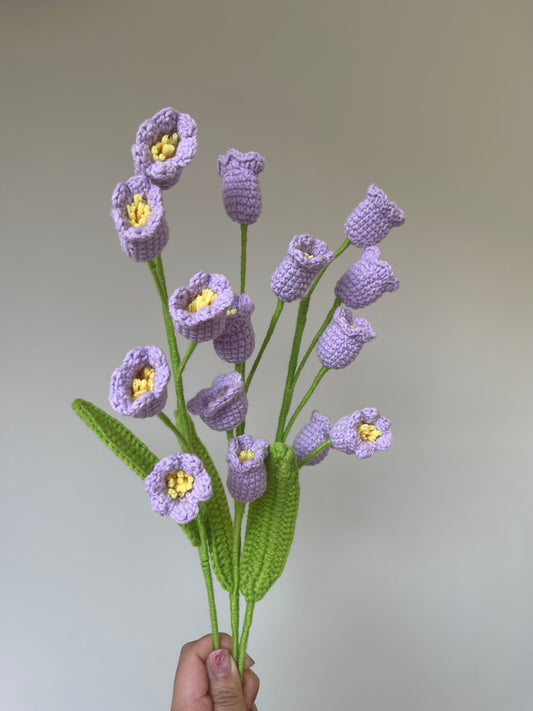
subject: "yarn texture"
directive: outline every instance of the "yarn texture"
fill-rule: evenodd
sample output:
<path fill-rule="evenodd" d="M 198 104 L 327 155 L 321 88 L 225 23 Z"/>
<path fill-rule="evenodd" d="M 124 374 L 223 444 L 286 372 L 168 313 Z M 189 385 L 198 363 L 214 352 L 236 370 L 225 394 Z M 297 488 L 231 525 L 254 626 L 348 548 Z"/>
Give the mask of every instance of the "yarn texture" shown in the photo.
<path fill-rule="evenodd" d="M 165 357 L 162 351 L 155 345 L 142 348 L 136 348 L 128 352 L 124 359 L 123 364 L 113 372 L 110 387 L 109 400 L 113 408 L 122 415 L 144 418 L 159 414 L 164 409 L 167 398 L 167 386 L 170 376 L 170 371 Z M 146 391 L 134 398 L 134 380 L 142 380 L 138 376 L 145 368 L 154 369 L 153 384 L 146 385 Z"/>
<path fill-rule="evenodd" d="M 228 489 L 232 497 L 241 503 L 249 503 L 258 499 L 264 494 L 267 486 L 267 477 L 265 459 L 268 453 L 269 443 L 263 439 L 255 439 L 249 435 L 243 435 L 230 441 L 227 457 L 228 467 Z"/>
<path fill-rule="evenodd" d="M 232 220 L 243 225 L 250 225 L 258 221 L 262 208 L 262 196 L 258 176 L 264 169 L 265 162 L 263 156 L 255 152 L 242 153 L 235 149 L 231 149 L 223 156 L 219 156 L 217 170 L 222 179 L 222 194 L 224 207 L 227 214 Z"/>
<path fill-rule="evenodd" d="M 377 244 L 387 236 L 392 228 L 402 225 L 405 221 L 405 214 L 396 204 L 388 200 L 387 195 L 377 186 L 373 184 L 368 187 L 367 198 L 361 202 L 348 218 L 345 224 L 345 235 L 356 247 L 365 248 Z"/>
<path fill-rule="evenodd" d="M 333 260 L 334 254 L 324 241 L 316 239 L 307 234 L 295 236 L 289 245 L 288 254 L 274 272 L 271 281 L 271 287 L 274 294 L 283 302 L 291 302 L 305 297 L 318 273 Z"/>
<path fill-rule="evenodd" d="M 365 408 L 341 419 L 332 426 L 330 437 L 333 448 L 348 454 L 354 454 L 360 459 L 368 458 L 378 451 L 383 451 L 391 447 L 393 441 L 390 421 L 381 415 L 376 408 Z"/>
<path fill-rule="evenodd" d="M 375 339 L 376 335 L 368 321 L 361 318 L 354 318 L 352 313 L 347 309 L 340 307 L 335 311 L 332 323 L 328 326 L 320 338 L 317 345 L 317 355 L 324 368 L 341 369 L 346 367 L 354 361 L 364 344 Z"/>
<path fill-rule="evenodd" d="M 294 441 L 293 446 L 298 462 L 302 461 L 315 449 L 329 439 L 332 422 L 325 416 L 320 414 L 317 410 L 313 410 L 309 424 L 303 427 L 297 435 Z M 324 460 L 330 448 L 326 448 L 307 462 L 307 465 L 315 465 Z"/>
<path fill-rule="evenodd" d="M 212 429 L 219 431 L 229 431 L 242 423 L 246 416 L 248 408 L 248 401 L 244 389 L 244 383 L 241 375 L 235 371 L 229 374 L 217 376 L 210 387 L 199 391 L 196 396 L 187 403 L 187 408 L 191 414 L 198 415 Z"/>
<path fill-rule="evenodd" d="M 399 288 L 400 282 L 394 276 L 392 268 L 388 263 L 379 259 L 380 251 L 376 245 L 365 249 L 360 260 L 351 266 L 348 270 L 338 281 L 335 288 L 335 295 L 345 304 L 351 308 L 360 309 L 365 307 L 376 301 L 386 292 L 393 292 Z"/>
<path fill-rule="evenodd" d="M 249 295 L 245 294 L 235 295 L 230 308 L 227 312 L 224 331 L 212 341 L 216 354 L 223 360 L 230 363 L 241 363 L 247 360 L 253 352 L 255 347 L 255 338 L 254 329 L 251 322 L 251 315 L 255 309 L 255 305 Z"/>
<path fill-rule="evenodd" d="M 193 342 L 205 342 L 218 337 L 224 332 L 227 316 L 227 312 L 234 299 L 234 294 L 226 277 L 220 274 L 211 274 L 204 272 L 199 272 L 191 278 L 187 287 L 180 287 L 171 296 L 169 302 L 169 308 L 172 319 L 177 329 L 184 337 Z"/>

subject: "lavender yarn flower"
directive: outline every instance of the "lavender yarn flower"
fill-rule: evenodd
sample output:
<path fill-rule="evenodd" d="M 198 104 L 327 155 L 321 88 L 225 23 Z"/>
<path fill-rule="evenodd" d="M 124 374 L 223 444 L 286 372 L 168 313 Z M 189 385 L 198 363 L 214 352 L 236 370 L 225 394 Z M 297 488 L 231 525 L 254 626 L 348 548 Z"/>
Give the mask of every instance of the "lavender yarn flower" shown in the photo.
<path fill-rule="evenodd" d="M 283 302 L 291 302 L 305 297 L 318 273 L 333 260 L 335 255 L 328 247 L 326 242 L 313 238 L 309 235 L 305 234 L 293 237 L 289 245 L 288 254 L 274 272 L 271 281 L 271 287 L 274 294 Z"/>
<path fill-rule="evenodd" d="M 224 330 L 221 335 L 213 340 L 214 350 L 222 360 L 232 363 L 242 363 L 250 357 L 255 347 L 255 335 L 251 320 L 251 315 L 255 309 L 255 305 L 249 295 L 245 294 L 235 295 L 231 307 L 227 312 L 227 317 Z"/>
<path fill-rule="evenodd" d="M 161 459 L 145 481 L 145 489 L 151 499 L 153 510 L 161 516 L 169 516 L 180 524 L 186 524 L 196 518 L 199 512 L 199 504 L 210 499 L 213 494 L 211 480 L 201 460 L 193 454 L 178 454 Z"/>
<path fill-rule="evenodd" d="M 387 262 L 379 260 L 380 250 L 376 245 L 365 249 L 360 260 L 351 266 L 348 270 L 338 281 L 335 288 L 335 294 L 343 303 L 352 308 L 358 309 L 363 308 L 376 301 L 386 292 L 392 292 L 398 289 L 400 282 L 394 276 L 392 268 Z"/>
<path fill-rule="evenodd" d="M 377 185 L 369 185 L 367 196 L 350 215 L 345 224 L 345 234 L 352 244 L 358 247 L 365 248 L 376 244 L 385 238 L 393 227 L 402 225 L 405 221 L 404 212 L 394 203 L 388 200 L 387 196 Z"/>
<path fill-rule="evenodd" d="M 224 332 L 227 316 L 227 312 L 233 301 L 234 295 L 228 280 L 224 275 L 199 272 L 191 278 L 187 287 L 178 288 L 171 296 L 169 302 L 170 314 L 177 329 L 184 337 L 193 342 L 204 342 L 218 337 Z"/>
<path fill-rule="evenodd" d="M 162 351 L 156 346 L 149 346 L 136 348 L 128 352 L 121 366 L 115 370 L 112 375 L 110 387 L 109 400 L 113 408 L 122 415 L 144 418 L 159 414 L 165 406 L 167 398 L 167 387 L 170 377 L 170 371 L 165 357 Z"/>
<path fill-rule="evenodd" d="M 168 189 L 177 183 L 184 168 L 194 159 L 197 149 L 197 127 L 195 122 L 188 114 L 180 113 L 172 108 L 164 108 L 151 118 L 143 122 L 138 131 L 135 144 L 131 147 L 134 160 L 136 173 L 145 175 L 148 179 L 162 189 Z"/>
<path fill-rule="evenodd" d="M 120 238 L 121 247 L 125 254 L 137 262 L 146 262 L 155 258 L 162 252 L 168 241 L 169 233 L 160 189 L 144 176 L 140 175 L 131 178 L 124 183 L 120 183 L 116 186 L 112 198 L 112 208 L 111 215 Z"/>
<path fill-rule="evenodd" d="M 243 225 L 249 225 L 254 223 L 258 220 L 261 213 L 262 205 L 261 191 L 258 176 L 264 169 L 264 158 L 259 153 L 253 152 L 242 153 L 235 149 L 231 149 L 223 156 L 219 156 L 217 170 L 222 179 L 222 196 L 226 213 L 232 220 Z"/>
<path fill-rule="evenodd" d="M 349 365 L 357 356 L 364 344 L 375 339 L 376 335 L 368 321 L 362 318 L 354 318 L 352 313 L 347 309 L 340 307 L 335 311 L 332 323 L 328 326 L 318 341 L 317 348 L 318 357 L 323 366 L 334 369 L 341 369 Z"/>
<path fill-rule="evenodd" d="M 246 416 L 248 408 L 248 402 L 244 387 L 244 383 L 240 374 L 235 371 L 229 374 L 217 376 L 213 381 L 211 387 L 199 391 L 196 396 L 187 403 L 187 408 L 191 414 L 198 415 L 212 429 L 219 431 L 228 431 L 242 423 Z"/>
<path fill-rule="evenodd" d="M 310 423 L 303 427 L 297 435 L 294 441 L 293 446 L 298 461 L 303 461 L 311 452 L 329 439 L 331 427 L 331 420 L 314 409 L 312 413 Z M 315 465 L 321 462 L 327 455 L 330 448 L 327 447 L 306 463 L 309 465 Z"/>
<path fill-rule="evenodd" d="M 361 459 L 370 457 L 377 451 L 383 451 L 391 447 L 393 439 L 390 428 L 391 424 L 389 420 L 382 416 L 376 408 L 365 408 L 341 419 L 331 429 L 330 437 L 333 448 L 348 454 L 354 454 Z"/>
<path fill-rule="evenodd" d="M 267 486 L 267 477 L 265 459 L 268 454 L 269 443 L 265 440 L 253 438 L 249 435 L 243 435 L 230 441 L 227 459 L 229 470 L 227 483 L 229 491 L 233 498 L 242 503 L 249 503 L 258 499 L 265 493 Z"/>

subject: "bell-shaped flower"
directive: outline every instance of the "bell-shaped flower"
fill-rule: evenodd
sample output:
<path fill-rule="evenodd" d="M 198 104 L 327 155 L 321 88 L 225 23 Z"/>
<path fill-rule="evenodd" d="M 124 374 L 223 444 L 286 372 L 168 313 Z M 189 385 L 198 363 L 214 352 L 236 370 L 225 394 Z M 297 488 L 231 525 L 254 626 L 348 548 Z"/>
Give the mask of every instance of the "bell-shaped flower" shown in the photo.
<path fill-rule="evenodd" d="M 170 371 L 164 354 L 157 346 L 149 346 L 136 348 L 128 352 L 121 366 L 114 371 L 111 379 L 109 400 L 113 408 L 122 415 L 144 418 L 159 414 L 164 409 L 167 398 L 167 387 L 170 377 Z"/>
<path fill-rule="evenodd" d="M 302 461 L 314 450 L 329 439 L 331 427 L 331 420 L 314 409 L 312 413 L 310 422 L 301 429 L 294 440 L 293 447 L 298 461 Z M 330 448 L 327 447 L 307 462 L 307 465 L 315 465 L 321 462 L 327 455 Z"/>
<path fill-rule="evenodd" d="M 249 435 L 243 435 L 231 440 L 227 457 L 228 467 L 228 489 L 233 498 L 242 503 L 249 503 L 258 499 L 265 493 L 267 486 L 267 476 L 265 462 L 268 452 L 269 445 L 266 440 L 253 438 Z"/>
<path fill-rule="evenodd" d="M 218 158 L 218 173 L 222 178 L 222 194 L 225 211 L 232 220 L 243 225 L 249 225 L 255 223 L 259 218 L 262 208 L 262 196 L 258 176 L 264 169 L 264 158 L 259 153 L 253 152 L 242 153 L 235 149 L 229 149 L 225 155 Z"/>
<path fill-rule="evenodd" d="M 217 376 L 213 381 L 211 387 L 200 390 L 187 404 L 188 411 L 194 415 L 199 415 L 206 425 L 217 431 L 230 431 L 242 423 L 246 416 L 248 408 L 248 402 L 242 377 L 238 372 L 234 371 L 230 374 Z"/>
<path fill-rule="evenodd" d="M 388 200 L 387 196 L 377 185 L 369 185 L 367 196 L 350 215 L 345 224 L 345 234 L 352 244 L 360 248 L 364 248 L 375 245 L 385 238 L 393 227 L 401 226 L 405 221 L 404 212 L 394 203 Z"/>
<path fill-rule="evenodd" d="M 283 302 L 290 302 L 305 298 L 313 282 L 321 270 L 331 262 L 335 256 L 324 241 L 316 239 L 309 235 L 305 234 L 293 237 L 289 245 L 288 254 L 274 272 L 271 281 L 271 287 L 274 294 Z"/>
<path fill-rule="evenodd" d="M 199 272 L 191 278 L 187 287 L 180 287 L 171 296 L 169 302 L 169 310 L 173 321 L 177 329 L 184 337 L 193 342 L 204 342 L 218 337 L 224 331 L 228 312 L 233 301 L 234 295 L 228 280 L 224 275 Z"/>
<path fill-rule="evenodd" d="M 111 215 L 113 219 L 119 236 L 121 247 L 125 254 L 137 262 L 146 262 L 152 260 L 162 252 L 168 241 L 169 233 L 160 189 L 144 176 L 138 174 L 125 182 L 117 185 L 112 197 L 112 208 Z"/>
<path fill-rule="evenodd" d="M 251 315 L 256 307 L 248 294 L 235 295 L 230 308 L 227 312 L 227 317 L 224 330 L 221 335 L 213 340 L 214 349 L 218 356 L 223 360 L 230 363 L 242 363 L 250 357 L 255 347 L 255 335 L 251 320 Z"/>
<path fill-rule="evenodd" d="M 340 307 L 335 311 L 332 323 L 328 326 L 320 338 L 317 345 L 317 356 L 324 367 L 335 369 L 341 369 L 347 367 L 356 358 L 364 344 L 375 339 L 376 335 L 368 321 L 362 318 L 354 318 L 352 313 L 347 309 Z"/>
<path fill-rule="evenodd" d="M 331 428 L 330 438 L 334 449 L 349 454 L 354 454 L 361 459 L 370 457 L 377 451 L 383 451 L 391 447 L 392 443 L 391 423 L 374 408 L 365 408 L 341 419 Z"/>
<path fill-rule="evenodd" d="M 197 127 L 195 121 L 187 114 L 181 113 L 172 108 L 166 108 L 161 110 L 151 118 L 143 122 L 138 131 L 135 144 L 131 147 L 134 160 L 136 173 L 144 175 L 152 182 L 162 189 L 168 189 L 177 183 L 184 168 L 194 159 L 197 149 Z"/>
<path fill-rule="evenodd" d="M 376 301 L 386 292 L 392 292 L 398 289 L 400 283 L 393 273 L 392 267 L 386 262 L 379 259 L 380 251 L 376 245 L 365 249 L 360 260 L 351 266 L 343 276 L 338 281 L 335 288 L 335 295 L 345 304 L 351 308 L 360 309 L 365 307 Z"/>

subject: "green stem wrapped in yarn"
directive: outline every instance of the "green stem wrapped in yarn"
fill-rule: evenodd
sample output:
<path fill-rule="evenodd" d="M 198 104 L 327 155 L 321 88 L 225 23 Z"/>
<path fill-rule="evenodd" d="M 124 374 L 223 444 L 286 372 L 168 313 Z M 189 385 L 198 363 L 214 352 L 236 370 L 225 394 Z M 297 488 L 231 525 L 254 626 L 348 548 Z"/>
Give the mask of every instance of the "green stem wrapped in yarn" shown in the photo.
<path fill-rule="evenodd" d="M 278 300 L 277 304 L 266 334 L 257 356 L 255 359 L 245 384 L 245 392 L 248 392 L 250 386 L 255 373 L 273 333 L 284 306 L 284 301 Z"/>
<path fill-rule="evenodd" d="M 213 645 L 215 650 L 220 648 L 220 642 L 216 608 L 212 577 L 209 561 L 209 557 L 206 530 L 204 526 L 204 516 L 202 510 L 197 518 L 200 541 L 199 551 L 201 564 L 207 591 L 213 640 Z"/>
<path fill-rule="evenodd" d="M 235 500 L 234 530 L 233 535 L 233 587 L 230 598 L 231 620 L 233 643 L 233 655 L 236 661 L 238 661 L 239 645 L 239 622 L 240 572 L 241 544 L 241 535 L 242 523 L 245 510 L 245 504 Z"/>
<path fill-rule="evenodd" d="M 319 371 L 312 384 L 304 396 L 294 412 L 282 436 L 281 441 L 286 441 L 287 438 L 293 425 L 300 413 L 311 397 L 322 379 L 329 370 L 329 368 L 323 366 Z"/>

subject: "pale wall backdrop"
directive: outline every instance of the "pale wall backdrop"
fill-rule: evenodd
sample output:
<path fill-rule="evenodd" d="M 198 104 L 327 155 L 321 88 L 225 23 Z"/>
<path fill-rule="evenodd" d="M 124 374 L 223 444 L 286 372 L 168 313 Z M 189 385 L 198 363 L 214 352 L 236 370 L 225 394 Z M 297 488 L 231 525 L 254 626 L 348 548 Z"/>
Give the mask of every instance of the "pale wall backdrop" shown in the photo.
<path fill-rule="evenodd" d="M 257 305 L 254 322 L 262 334 L 275 304 L 268 283 L 292 236 L 306 232 L 339 246 L 345 219 L 375 181 L 407 212 L 407 222 L 381 245 L 401 282 L 401 289 L 363 312 L 379 335 L 348 371 L 329 375 L 314 403 L 334 420 L 358 407 L 375 405 L 394 423 L 394 449 L 363 463 L 333 452 L 321 467 L 303 470 L 301 511 L 291 557 L 282 579 L 259 606 L 249 645 L 263 684 L 257 704 L 262 711 L 350 708 L 365 711 L 530 711 L 533 706 L 533 623 L 531 415 L 532 5 L 525 0 L 409 0 L 370 2 L 105 0 L 3 0 L 1 9 L 2 141 L 2 446 L 2 710 L 11 711 L 167 710 L 180 645 L 209 631 L 202 576 L 195 552 L 172 523 L 153 514 L 140 482 L 69 410 L 73 397 L 83 396 L 106 408 L 109 376 L 132 346 L 166 343 L 158 304 L 146 266 L 132 263 L 121 251 L 109 215 L 112 188 L 132 174 L 131 147 L 139 123 L 168 104 L 193 115 L 199 126 L 199 155 L 165 199 L 172 236 L 164 255 L 172 290 L 202 268 L 238 280 L 238 230 L 223 213 L 215 159 L 232 146 L 265 155 L 263 217 L 250 232 L 249 289 Z M 271 439 L 296 307 L 287 309 L 254 387 L 249 432 Z M 331 285 L 360 252 L 353 249 L 330 271 L 313 300 L 311 324 L 316 327 L 331 304 Z M 186 390 L 190 396 L 222 369 L 207 344 L 192 361 Z M 159 422 L 134 421 L 131 426 L 162 457 L 175 451 L 171 435 Z M 202 429 L 222 466 L 226 442 Z M 219 594 L 221 628 L 229 629 L 226 596 Z"/>

